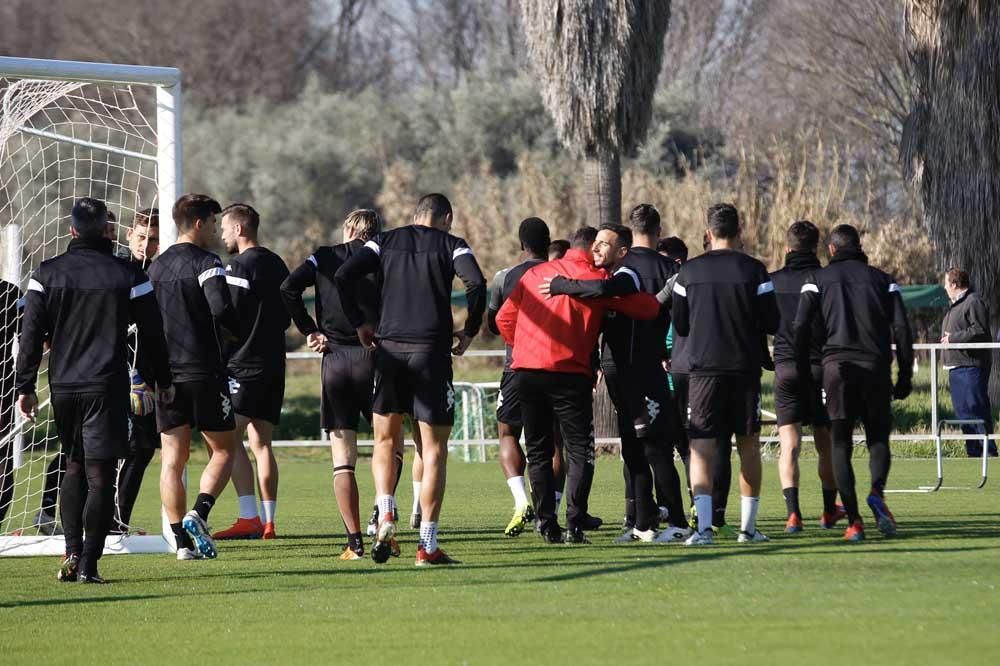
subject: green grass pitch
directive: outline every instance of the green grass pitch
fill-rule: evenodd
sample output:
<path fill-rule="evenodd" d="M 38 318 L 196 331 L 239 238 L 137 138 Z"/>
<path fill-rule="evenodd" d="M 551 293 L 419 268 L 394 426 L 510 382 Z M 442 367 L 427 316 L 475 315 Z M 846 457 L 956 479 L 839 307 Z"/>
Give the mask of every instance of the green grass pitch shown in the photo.
<path fill-rule="evenodd" d="M 451 463 L 441 544 L 464 565 L 446 570 L 414 568 L 415 532 L 402 531 L 403 556 L 386 564 L 337 561 L 343 537 L 332 494 L 329 463 L 321 455 L 282 451 L 279 541 L 222 543 L 216 561 L 178 562 L 166 555 L 105 557 L 101 572 L 114 583 L 104 587 L 57 583 L 55 558 L 0 558 L 0 664 L 272 663 L 467 664 L 839 664 L 995 664 L 1000 603 L 1000 484 L 994 480 L 983 490 L 945 490 L 935 494 L 892 495 L 888 500 L 900 523 L 899 537 L 888 541 L 873 531 L 864 545 L 842 544 L 840 529 L 826 533 L 815 526 L 821 502 L 810 459 L 803 461 L 803 505 L 808 531 L 791 538 L 781 534 L 784 513 L 774 462 L 766 463 L 761 525 L 772 543 L 752 546 L 725 543 L 692 551 L 681 546 L 611 545 L 622 510 L 620 462 L 609 457 L 599 459 L 591 509 L 611 525 L 591 534 L 591 546 L 546 546 L 532 533 L 510 540 L 501 535 L 512 504 L 497 465 Z M 909 489 L 928 482 L 934 471 L 931 460 L 897 460 L 890 485 Z M 157 464 L 153 462 L 137 510 L 137 524 L 157 526 Z M 975 462 L 948 459 L 946 485 L 959 485 L 977 478 Z M 229 489 L 211 516 L 216 527 L 229 525 L 237 507 Z M 364 509 L 372 497 L 370 468 L 358 466 Z M 408 476 L 401 485 L 400 504 L 406 512 L 411 494 Z M 868 477 L 864 458 L 856 461 L 859 480 Z M 738 497 L 731 498 L 730 521 L 738 520 Z"/>

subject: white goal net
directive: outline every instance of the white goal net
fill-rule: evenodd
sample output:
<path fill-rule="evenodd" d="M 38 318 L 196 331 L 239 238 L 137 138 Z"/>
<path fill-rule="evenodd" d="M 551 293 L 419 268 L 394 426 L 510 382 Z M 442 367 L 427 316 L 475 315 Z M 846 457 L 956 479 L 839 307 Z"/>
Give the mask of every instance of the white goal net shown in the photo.
<path fill-rule="evenodd" d="M 69 238 L 69 216 L 74 200 L 86 196 L 104 200 L 117 219 L 116 234 L 121 247 L 126 245 L 125 234 L 137 211 L 163 205 L 169 211 L 179 184 L 179 71 L 170 69 L 0 58 L 0 260 L 2 264 L 0 366 L 0 555 L 63 554 L 64 548 L 58 509 L 59 485 L 65 466 L 51 414 L 45 361 L 38 378 L 39 415 L 34 423 L 26 423 L 15 413 L 14 358 L 16 354 L 20 297 L 32 272 L 45 260 L 65 251 Z M 163 535 L 146 536 L 122 535 L 109 537 L 106 552 L 155 552 L 168 550 L 170 545 Z M 168 245 L 172 235 L 165 224 L 161 234 Z"/>

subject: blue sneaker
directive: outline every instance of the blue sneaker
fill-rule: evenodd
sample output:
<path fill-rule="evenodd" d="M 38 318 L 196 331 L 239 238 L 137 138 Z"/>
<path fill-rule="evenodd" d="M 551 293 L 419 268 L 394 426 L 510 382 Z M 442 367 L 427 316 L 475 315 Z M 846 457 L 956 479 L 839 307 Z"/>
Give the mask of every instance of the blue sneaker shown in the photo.
<path fill-rule="evenodd" d="M 896 522 L 893 515 L 887 506 L 883 497 L 875 493 L 871 493 L 867 499 L 868 506 L 872 511 L 877 522 L 877 526 L 880 532 L 886 536 L 894 536 L 897 531 Z"/>
<path fill-rule="evenodd" d="M 194 543 L 197 550 L 203 554 L 206 558 L 213 559 L 217 557 L 217 552 L 214 541 L 211 536 L 205 521 L 193 510 L 187 513 L 182 522 L 182 526 L 189 535 Z"/>

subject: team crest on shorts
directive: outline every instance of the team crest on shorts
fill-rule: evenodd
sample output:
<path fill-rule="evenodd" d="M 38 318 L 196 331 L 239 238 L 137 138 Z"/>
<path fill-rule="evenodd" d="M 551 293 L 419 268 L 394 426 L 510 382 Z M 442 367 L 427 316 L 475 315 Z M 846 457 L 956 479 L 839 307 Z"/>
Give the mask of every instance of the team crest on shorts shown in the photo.
<path fill-rule="evenodd" d="M 236 378 L 230 377 L 228 381 L 229 391 L 231 395 L 237 393 L 241 387 L 240 382 Z"/>
<path fill-rule="evenodd" d="M 224 418 L 229 418 L 232 409 L 230 397 L 224 394 L 220 393 L 220 396 L 222 400 L 221 406 Z"/>
<path fill-rule="evenodd" d="M 455 392 L 452 384 L 449 382 L 446 383 L 447 389 L 446 395 L 447 403 L 447 411 L 453 411 L 455 403 Z"/>

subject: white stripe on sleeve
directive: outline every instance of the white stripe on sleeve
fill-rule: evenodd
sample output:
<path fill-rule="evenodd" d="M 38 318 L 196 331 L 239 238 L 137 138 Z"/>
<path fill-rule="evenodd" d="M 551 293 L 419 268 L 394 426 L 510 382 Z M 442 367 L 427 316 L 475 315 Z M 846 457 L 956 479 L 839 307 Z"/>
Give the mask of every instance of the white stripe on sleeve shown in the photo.
<path fill-rule="evenodd" d="M 891 283 L 888 289 L 889 293 L 897 292 L 901 292 L 900 287 L 895 283 Z"/>
<path fill-rule="evenodd" d="M 458 247 L 453 252 L 453 261 L 459 257 L 465 255 L 473 255 L 471 248 L 467 247 Z"/>
<path fill-rule="evenodd" d="M 130 291 L 130 300 L 152 293 L 153 289 L 151 282 L 147 281 L 133 287 Z"/>
<path fill-rule="evenodd" d="M 682 285 L 676 282 L 675 283 L 673 289 L 674 293 L 675 293 L 682 297 L 686 297 L 686 288 Z"/>
<path fill-rule="evenodd" d="M 226 280 L 228 284 L 248 290 L 250 289 L 250 284 L 248 279 L 227 275 Z"/>
<path fill-rule="evenodd" d="M 317 260 L 314 255 L 310 255 L 307 260 L 315 267 L 318 267 L 318 263 Z"/>
<path fill-rule="evenodd" d="M 221 267 L 213 267 L 201 273 L 198 277 L 199 285 L 203 286 L 206 281 L 214 277 L 225 277 L 225 270 Z"/>
<path fill-rule="evenodd" d="M 626 267 L 623 267 L 618 269 L 615 273 L 615 275 L 622 273 L 629 275 L 632 279 L 636 287 L 637 291 L 641 291 L 641 286 L 639 278 L 637 274 L 631 269 Z"/>
<path fill-rule="evenodd" d="M 45 290 L 42 284 L 32 278 L 33 279 L 29 279 L 27 289 L 30 291 L 37 291 L 44 294 Z"/>
<path fill-rule="evenodd" d="M 819 289 L 815 284 L 809 283 L 805 283 L 802 287 L 800 293 L 806 293 L 808 292 L 819 293 Z"/>
<path fill-rule="evenodd" d="M 376 255 L 380 256 L 381 252 L 380 246 L 373 240 L 368 240 L 363 246 L 373 251 Z"/>
<path fill-rule="evenodd" d="M 760 296 L 774 291 L 774 287 L 773 282 L 769 281 L 759 285 L 756 292 L 757 296 Z"/>

